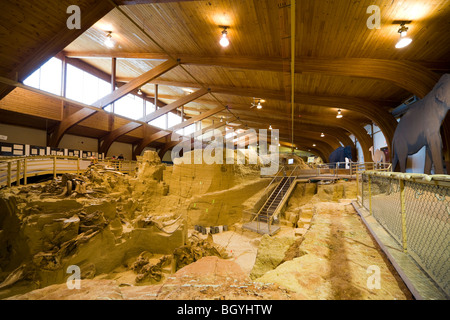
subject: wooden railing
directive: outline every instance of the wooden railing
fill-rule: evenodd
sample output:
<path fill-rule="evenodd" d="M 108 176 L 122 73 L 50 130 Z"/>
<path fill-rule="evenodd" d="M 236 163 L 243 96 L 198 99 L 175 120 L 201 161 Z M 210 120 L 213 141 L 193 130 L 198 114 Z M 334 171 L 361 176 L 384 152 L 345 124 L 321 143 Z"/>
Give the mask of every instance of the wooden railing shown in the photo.
<path fill-rule="evenodd" d="M 10 187 L 13 185 L 27 184 L 30 177 L 45 175 L 51 175 L 55 178 L 57 174 L 70 173 L 79 174 L 87 169 L 91 164 L 96 163 L 104 165 L 112 170 L 119 171 L 123 173 L 131 173 L 136 171 L 137 161 L 117 160 L 107 160 L 97 161 L 90 159 L 83 159 L 78 157 L 64 156 L 28 156 L 26 157 L 6 157 L 0 158 L 0 187 Z"/>

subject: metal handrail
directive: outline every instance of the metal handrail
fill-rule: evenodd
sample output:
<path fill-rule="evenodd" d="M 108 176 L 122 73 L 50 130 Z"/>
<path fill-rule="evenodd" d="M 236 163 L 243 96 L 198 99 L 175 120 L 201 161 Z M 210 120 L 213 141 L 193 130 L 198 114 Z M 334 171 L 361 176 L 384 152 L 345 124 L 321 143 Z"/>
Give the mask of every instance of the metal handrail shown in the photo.
<path fill-rule="evenodd" d="M 262 209 L 266 204 L 267 202 L 275 191 L 277 189 L 275 188 L 270 195 L 266 196 L 266 199 L 264 203 L 259 210 L 255 215 L 252 220 L 253 221 L 258 217 Z M 278 176 L 278 175 L 283 168 L 284 170 L 284 166 L 278 170 L 278 171 L 276 175 L 272 180 L 270 184 L 264 189 L 264 193 L 265 193 L 275 180 L 283 177 Z"/>
<path fill-rule="evenodd" d="M 266 216 L 268 228 L 269 233 L 270 235 L 271 229 L 270 231 L 271 226 L 274 216 L 272 213 L 269 220 L 269 208 L 271 208 L 273 202 L 266 211 Z M 281 187 L 279 191 L 275 197 L 275 199 L 277 198 L 279 194 L 283 189 L 287 182 L 290 181 L 294 173 L 298 167 L 298 165 L 294 167 L 294 169 L 286 180 L 282 187 Z M 278 208 L 279 204 L 278 205 L 276 209 L 275 207 L 275 211 Z M 259 230 L 259 226 L 258 224 L 258 228 Z M 283 196 L 284 198 L 284 195 Z"/>
<path fill-rule="evenodd" d="M 280 189 L 275 197 L 275 199 L 277 198 L 280 193 L 283 189 L 287 182 L 291 180 L 289 179 L 293 177 L 292 176 L 295 171 L 298 167 L 299 166 L 296 166 L 284 183 L 282 187 Z M 271 204 L 270 205 L 266 211 L 268 214 L 269 209 L 272 207 L 273 203 Z"/>

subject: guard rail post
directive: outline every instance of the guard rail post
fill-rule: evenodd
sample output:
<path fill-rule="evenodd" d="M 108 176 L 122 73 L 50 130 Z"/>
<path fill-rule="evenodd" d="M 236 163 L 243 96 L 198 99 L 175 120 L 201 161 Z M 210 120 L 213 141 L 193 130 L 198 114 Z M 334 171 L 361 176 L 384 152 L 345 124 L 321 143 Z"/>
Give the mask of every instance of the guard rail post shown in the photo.
<path fill-rule="evenodd" d="M 20 179 L 21 167 L 20 160 L 17 160 L 16 163 L 16 186 L 19 186 L 20 184 Z"/>
<path fill-rule="evenodd" d="M 368 184 L 369 200 L 369 214 L 372 215 L 372 201 L 371 184 L 371 176 L 372 175 L 368 174 Z"/>
<path fill-rule="evenodd" d="M 27 158 L 24 158 L 24 170 L 23 168 L 24 172 L 23 173 L 24 185 L 27 185 Z"/>
<path fill-rule="evenodd" d="M 12 170 L 12 164 L 9 160 L 7 163 L 7 184 L 9 188 L 11 188 L 12 182 L 11 172 Z"/>
<path fill-rule="evenodd" d="M 402 242 L 403 250 L 406 254 L 407 252 L 407 240 L 406 219 L 406 196 L 404 180 L 400 178 L 399 180 L 401 204 L 401 211 L 402 231 Z"/>

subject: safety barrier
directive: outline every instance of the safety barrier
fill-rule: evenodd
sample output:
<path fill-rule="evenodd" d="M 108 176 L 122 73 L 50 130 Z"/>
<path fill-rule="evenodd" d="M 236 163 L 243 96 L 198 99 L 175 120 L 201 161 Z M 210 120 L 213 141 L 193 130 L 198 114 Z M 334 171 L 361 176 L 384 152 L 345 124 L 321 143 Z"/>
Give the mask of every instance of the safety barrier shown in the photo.
<path fill-rule="evenodd" d="M 409 255 L 448 296 L 450 296 L 450 252 L 449 248 L 450 238 L 450 226 L 449 222 L 450 208 L 450 175 L 442 175 L 409 174 L 389 172 L 365 171 L 360 174 L 359 181 L 360 186 L 358 201 L 399 244 L 405 253 Z"/>
<path fill-rule="evenodd" d="M 0 187 L 10 187 L 13 185 L 28 184 L 28 178 L 41 175 L 53 175 L 55 178 L 57 174 L 70 173 L 79 174 L 87 169 L 94 161 L 90 159 L 82 159 L 78 157 L 62 156 L 31 156 L 27 157 L 4 157 L 0 158 Z M 95 163 L 104 165 L 112 170 L 119 171 L 123 173 L 131 173 L 135 171 L 137 165 L 136 161 L 118 160 L 112 160 L 96 161 L 95 159 Z"/>

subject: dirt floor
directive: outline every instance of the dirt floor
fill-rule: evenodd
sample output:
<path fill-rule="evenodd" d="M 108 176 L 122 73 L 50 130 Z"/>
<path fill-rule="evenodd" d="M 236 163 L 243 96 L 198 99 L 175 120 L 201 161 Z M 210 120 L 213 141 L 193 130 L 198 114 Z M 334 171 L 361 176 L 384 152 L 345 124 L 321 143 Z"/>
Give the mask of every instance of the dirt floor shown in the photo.
<path fill-rule="evenodd" d="M 348 200 L 339 202 L 317 202 L 313 205 L 315 211 L 307 231 L 303 236 L 296 236 L 293 226 L 283 226 L 278 234 L 272 237 L 264 236 L 242 229 L 238 223 L 232 230 L 213 235 L 214 243 L 221 245 L 230 256 L 229 260 L 208 256 L 186 266 L 172 274 L 168 274 L 160 284 L 133 285 L 135 274 L 125 270 L 117 270 L 109 275 L 81 281 L 81 290 L 69 290 L 65 283 L 44 288 L 22 295 L 11 297 L 11 299 L 186 299 L 303 299 L 311 300 L 324 299 L 391 299 L 397 300 L 412 299 L 411 294 L 370 235 Z M 273 266 L 273 261 L 261 261 L 275 267 L 253 281 L 250 276 L 258 256 L 258 249 L 263 250 L 265 256 L 274 257 L 266 250 L 277 250 L 279 260 L 280 250 L 284 245 L 284 260 L 277 266 Z M 371 266 L 379 267 L 381 277 L 380 289 L 369 289 L 367 283 L 373 272 L 367 270 Z M 260 243 L 267 242 L 264 238 L 270 238 L 269 244 L 262 248 Z"/>
<path fill-rule="evenodd" d="M 94 166 L 81 175 L 64 175 L 50 182 L 0 190 L 0 299 L 284 299 L 412 299 L 411 294 L 370 235 L 351 204 L 351 200 L 356 198 L 356 182 L 342 181 L 333 184 L 298 183 L 279 216 L 280 230 L 275 236 L 261 235 L 243 228 L 243 223 L 249 221 L 249 213 L 259 209 L 272 189 L 266 189 L 271 179 L 260 178 L 260 165 L 177 165 L 165 167 L 155 152 L 146 152 L 139 163 L 139 168 L 135 176 L 122 175 L 107 168 Z M 80 289 L 69 289 L 67 268 L 74 265 L 81 269 Z M 372 288 L 375 269 L 380 275 L 379 288 Z M 221 231 L 213 234 L 203 234 L 201 227 Z"/>

